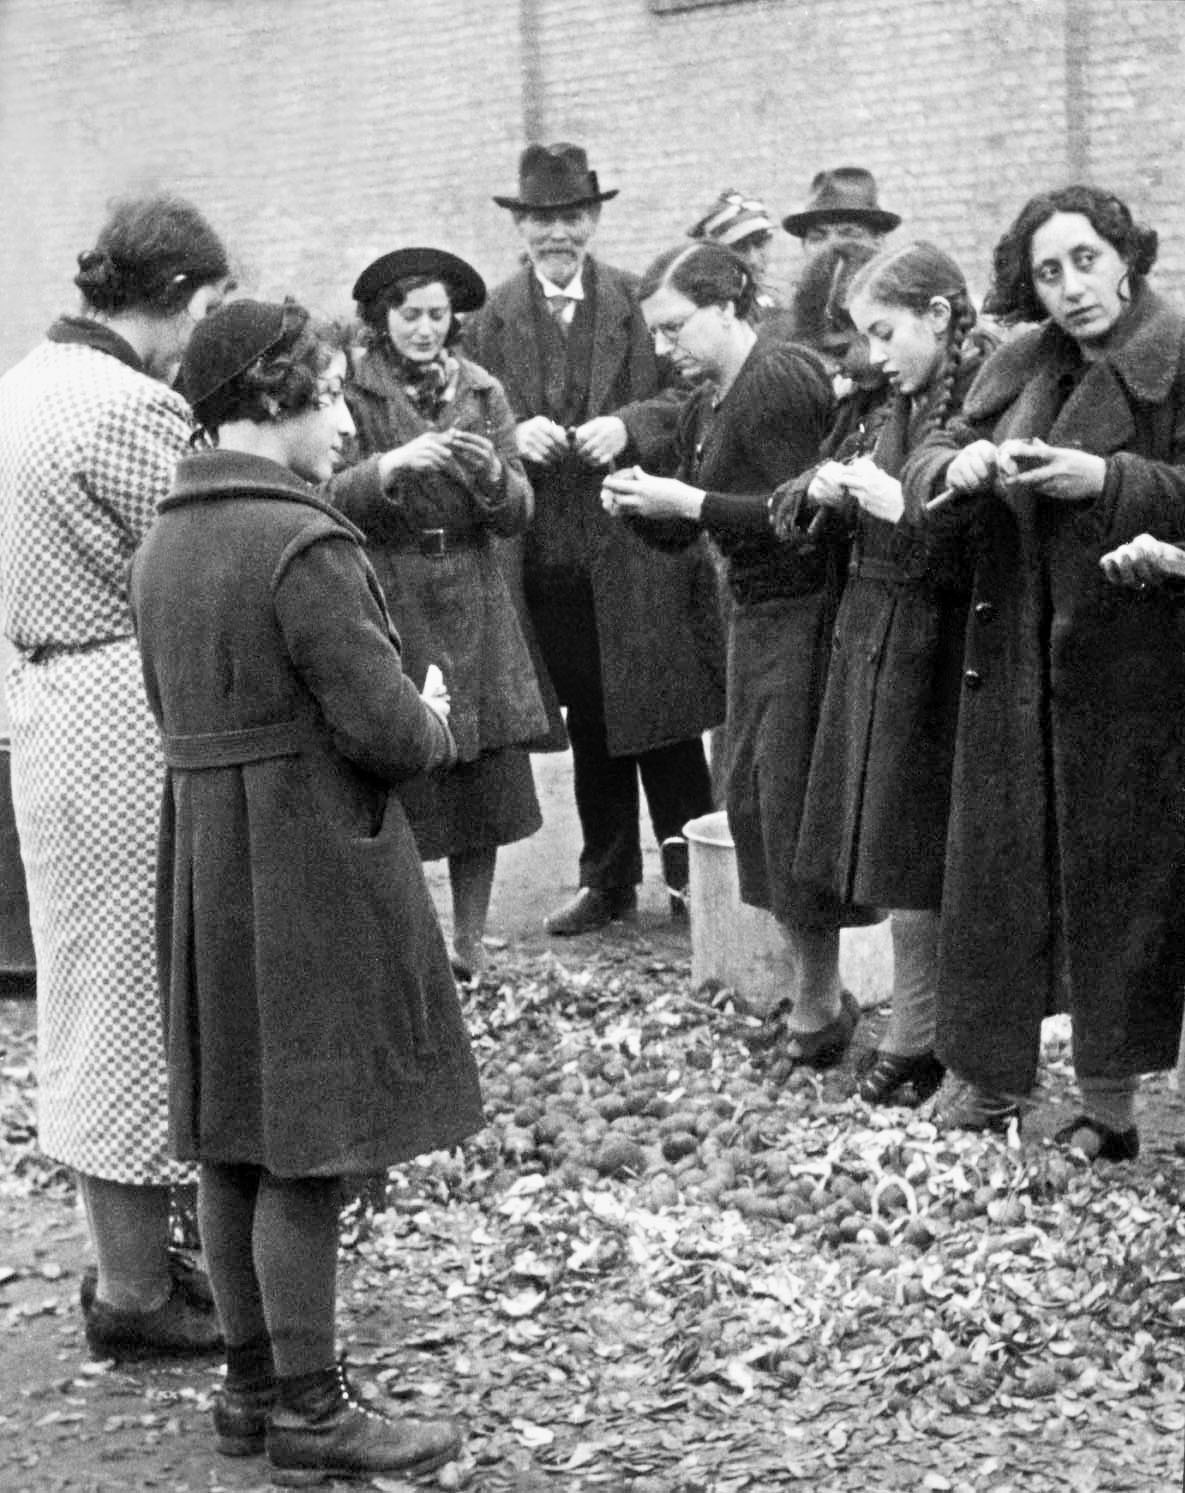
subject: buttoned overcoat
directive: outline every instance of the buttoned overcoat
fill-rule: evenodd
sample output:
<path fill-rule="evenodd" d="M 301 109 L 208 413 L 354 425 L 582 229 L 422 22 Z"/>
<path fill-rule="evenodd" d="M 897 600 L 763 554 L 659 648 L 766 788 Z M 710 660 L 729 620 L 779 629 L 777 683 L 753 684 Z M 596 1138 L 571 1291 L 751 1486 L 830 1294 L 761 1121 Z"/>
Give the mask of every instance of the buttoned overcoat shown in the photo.
<path fill-rule="evenodd" d="M 546 733 L 547 722 L 532 662 L 494 542 L 521 532 L 531 518 L 532 494 L 515 444 L 512 418 L 498 381 L 468 360 L 459 360 L 454 394 L 435 425 L 424 418 L 407 397 L 381 344 L 359 360 L 345 389 L 363 460 L 335 477 L 326 489 L 336 507 L 361 529 L 401 641 L 405 671 L 419 684 L 429 662 L 443 667 L 453 706 L 450 722 L 461 763 L 506 746 L 530 742 Z M 384 490 L 378 474 L 378 456 L 436 428 L 476 431 L 492 439 L 502 463 L 502 480 L 489 492 L 462 472 L 397 472 Z M 438 529 L 442 543 L 439 555 L 425 542 Z"/>
<path fill-rule="evenodd" d="M 1067 1004 L 1073 1019 L 1075 1063 L 1080 1076 L 1128 1075 L 1171 1066 L 1177 1053 L 1185 963 L 1185 605 L 1165 590 L 1134 591 L 1107 583 L 1098 564 L 1103 553 L 1145 531 L 1169 540 L 1185 535 L 1185 318 L 1144 288 L 1098 360 L 1083 362 L 1076 344 L 1053 324 L 1024 331 L 990 358 L 966 399 L 963 438 L 1035 437 L 1105 458 L 1105 485 L 1097 500 L 1072 502 L 1011 491 L 962 506 L 978 536 L 959 719 L 943 903 L 938 1051 L 954 1070 L 995 1088 L 1026 1093 L 1035 1078 L 1040 1019 Z M 950 453 L 927 455 L 930 490 L 941 484 Z"/>
<path fill-rule="evenodd" d="M 850 571 L 835 626 L 826 690 L 812 758 L 795 871 L 859 905 L 937 910 L 941 900 L 952 766 L 970 576 L 965 547 L 954 537 L 942 546 L 927 541 L 919 503 L 906 487 L 904 516 L 894 524 L 857 509 L 829 513 L 835 523 L 851 525 L 852 549 Z M 927 409 L 913 410 L 908 396 L 897 394 L 867 421 L 868 435 L 858 427 L 833 448 L 838 461 L 870 452 L 883 471 L 900 478 L 927 420 Z M 965 348 L 951 397 L 954 411 L 982 363 L 978 341 Z M 813 472 L 801 478 L 804 493 Z"/>
<path fill-rule="evenodd" d="M 182 1158 L 258 1164 L 283 1177 L 369 1172 L 458 1141 L 481 1124 L 476 1074 L 445 950 L 410 828 L 392 783 L 447 760 L 452 739 L 401 670 L 398 646 L 358 532 L 286 468 L 258 458 L 213 451 L 181 461 L 175 486 L 133 564 L 132 600 L 150 704 L 161 726 L 167 769 L 159 844 L 158 955 L 165 1001 L 173 1147 Z"/>
<path fill-rule="evenodd" d="M 627 756 L 695 737 L 724 718 L 724 653 L 714 568 L 702 540 L 683 553 L 659 553 L 601 508 L 602 469 L 589 467 L 573 457 L 551 467 L 526 465 L 535 496 L 535 518 L 524 539 L 524 581 L 528 604 L 542 590 L 585 574 L 591 584 L 599 644 L 608 743 L 611 756 Z M 678 405 L 654 399 L 660 391 L 659 367 L 635 297 L 636 277 L 592 259 L 584 271 L 595 305 L 585 418 L 611 413 L 621 414 L 632 441 L 621 462 L 644 461 L 656 446 L 667 447 Z M 517 422 L 543 412 L 545 397 L 535 331 L 532 272 L 528 266 L 497 287 L 466 327 L 465 342 L 470 355 L 502 382 Z M 544 655 L 564 647 L 564 638 L 539 638 Z"/>

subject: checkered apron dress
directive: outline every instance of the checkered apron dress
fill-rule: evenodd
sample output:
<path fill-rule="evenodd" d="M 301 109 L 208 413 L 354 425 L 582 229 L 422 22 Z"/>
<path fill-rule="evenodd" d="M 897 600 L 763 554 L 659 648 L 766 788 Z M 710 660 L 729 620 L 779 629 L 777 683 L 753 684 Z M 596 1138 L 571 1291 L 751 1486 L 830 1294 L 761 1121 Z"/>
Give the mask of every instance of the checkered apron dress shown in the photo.
<path fill-rule="evenodd" d="M 154 924 L 155 849 L 163 768 L 156 730 L 145 697 L 126 593 L 126 565 L 170 483 L 176 458 L 186 450 L 190 425 L 184 402 L 162 385 L 93 346 L 44 344 L 0 380 L 0 587 L 5 631 L 20 650 L 6 680 L 12 735 L 13 799 L 27 881 L 38 978 L 38 1116 L 40 1145 L 45 1154 L 86 1174 L 129 1184 L 163 1184 L 189 1180 L 193 1173 L 167 1158 L 167 1076 L 156 975 Z"/>

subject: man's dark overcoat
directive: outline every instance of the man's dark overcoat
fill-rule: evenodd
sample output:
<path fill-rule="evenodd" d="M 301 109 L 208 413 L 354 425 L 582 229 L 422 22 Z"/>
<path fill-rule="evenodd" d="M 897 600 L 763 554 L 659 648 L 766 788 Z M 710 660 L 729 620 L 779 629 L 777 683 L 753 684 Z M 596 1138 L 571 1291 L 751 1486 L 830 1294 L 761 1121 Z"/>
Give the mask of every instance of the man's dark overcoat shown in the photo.
<path fill-rule="evenodd" d="M 943 903 L 938 1052 L 955 1071 L 997 1089 L 1026 1093 L 1035 1079 L 1041 1018 L 1069 1002 L 1079 1076 L 1130 1075 L 1171 1066 L 1176 1058 L 1185 978 L 1185 606 L 1164 591 L 1136 592 L 1107 583 L 1098 565 L 1103 553 L 1145 531 L 1167 539 L 1185 534 L 1185 319 L 1146 289 L 1140 292 L 1099 361 L 1083 362 L 1076 344 L 1052 323 L 1023 332 L 989 359 L 966 401 L 964 438 L 1034 437 L 1106 458 L 1105 490 L 1095 501 L 1070 502 L 1032 495 L 991 496 L 971 505 L 980 534 L 968 628 Z M 941 485 L 950 453 L 932 457 L 931 489 Z"/>
<path fill-rule="evenodd" d="M 132 598 L 149 701 L 161 727 L 167 767 L 158 862 L 158 960 L 165 1001 L 173 1148 L 181 1158 L 260 1165 L 282 1177 L 370 1172 L 458 1141 L 482 1123 L 477 1078 L 445 949 L 410 828 L 391 783 L 448 760 L 452 739 L 401 670 L 398 646 L 358 532 L 287 469 L 260 458 L 213 451 L 182 460 L 173 491 L 133 563 Z"/>
<path fill-rule="evenodd" d="M 525 537 L 523 564 L 527 601 L 583 572 L 591 582 L 599 643 L 609 751 L 612 756 L 630 756 L 695 737 L 724 718 L 724 662 L 715 573 L 702 541 L 680 555 L 656 552 L 601 508 L 602 471 L 571 457 L 554 466 L 526 465 L 535 496 L 535 518 Z M 660 389 L 659 368 L 635 297 L 636 277 L 590 258 L 584 266 L 584 285 L 591 304 L 592 325 L 587 390 L 572 423 L 603 414 L 620 414 L 632 440 L 620 463 L 645 462 L 651 450 L 667 446 L 678 403 L 654 400 Z M 532 268 L 525 267 L 494 290 L 466 327 L 465 342 L 469 355 L 501 381 L 518 422 L 548 410 L 537 340 L 541 297 Z M 563 638 L 539 637 L 544 658 L 565 647 Z"/>

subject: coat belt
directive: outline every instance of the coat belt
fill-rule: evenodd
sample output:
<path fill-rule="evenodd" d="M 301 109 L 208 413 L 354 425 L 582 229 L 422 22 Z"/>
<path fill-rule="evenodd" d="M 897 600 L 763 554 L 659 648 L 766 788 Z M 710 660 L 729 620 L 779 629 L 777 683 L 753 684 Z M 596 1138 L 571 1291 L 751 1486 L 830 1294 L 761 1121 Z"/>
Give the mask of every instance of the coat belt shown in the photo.
<path fill-rule="evenodd" d="M 900 584 L 908 584 L 915 579 L 902 567 L 894 562 L 876 557 L 867 557 L 856 554 L 849 563 L 849 571 L 851 575 L 868 579 Z"/>
<path fill-rule="evenodd" d="M 188 770 L 230 767 L 301 754 L 310 744 L 311 734 L 307 725 L 297 720 L 287 720 L 254 727 L 221 732 L 174 736 L 164 735 L 162 741 L 165 762 L 168 767 Z"/>

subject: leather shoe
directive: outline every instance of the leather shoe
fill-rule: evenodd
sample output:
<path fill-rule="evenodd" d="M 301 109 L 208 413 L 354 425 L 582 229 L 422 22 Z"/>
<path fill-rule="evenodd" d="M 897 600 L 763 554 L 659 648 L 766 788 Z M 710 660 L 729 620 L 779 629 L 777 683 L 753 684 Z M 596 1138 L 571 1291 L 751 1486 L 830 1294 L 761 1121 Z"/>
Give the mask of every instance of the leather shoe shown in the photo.
<path fill-rule="evenodd" d="M 1103 1123 L 1084 1115 L 1080 1115 L 1055 1133 L 1054 1140 L 1060 1145 L 1079 1151 L 1090 1161 L 1120 1162 L 1134 1160 L 1138 1157 L 1140 1149 L 1139 1133 L 1135 1126 L 1123 1131 L 1117 1131 Z"/>
<path fill-rule="evenodd" d="M 603 889 L 582 887 L 574 898 L 546 919 L 545 930 L 553 936 L 574 936 L 597 930 L 616 920 L 631 916 L 636 909 L 637 899 L 636 889 L 632 887 Z"/>
<path fill-rule="evenodd" d="M 933 1095 L 939 1088 L 945 1069 L 932 1051 L 911 1055 L 902 1055 L 886 1051 L 876 1051 L 870 1065 L 861 1077 L 857 1089 L 860 1098 L 867 1103 L 882 1104 L 892 1102 L 906 1086 L 911 1088 L 916 1102 L 921 1103 Z"/>
<path fill-rule="evenodd" d="M 389 1416 L 357 1400 L 342 1368 L 302 1377 L 305 1383 L 298 1392 L 281 1384 L 279 1401 L 267 1421 L 266 1446 L 272 1483 L 281 1486 L 310 1486 L 340 1479 L 363 1479 L 389 1473 L 417 1476 L 433 1471 L 459 1456 L 462 1438 L 452 1419 L 417 1419 Z"/>
<path fill-rule="evenodd" d="M 86 1342 L 94 1358 L 128 1361 L 167 1357 L 191 1357 L 212 1354 L 223 1348 L 223 1340 L 217 1316 L 212 1307 L 203 1307 L 190 1300 L 180 1283 L 174 1282 L 169 1296 L 161 1306 L 147 1311 L 117 1308 L 96 1297 L 84 1316 Z"/>
<path fill-rule="evenodd" d="M 245 1457 L 262 1453 L 265 1448 L 268 1422 L 277 1400 L 277 1387 L 274 1379 L 247 1386 L 235 1386 L 229 1383 L 215 1392 L 212 1407 L 212 1416 L 218 1452 L 231 1457 Z"/>
<path fill-rule="evenodd" d="M 786 1028 L 783 1039 L 796 1045 L 797 1053 L 781 1053 L 781 1064 L 789 1064 L 791 1068 L 809 1067 L 819 1071 L 826 1071 L 839 1065 L 847 1054 L 860 1018 L 860 1009 L 853 994 L 846 989 L 841 992 L 840 1013 L 831 1021 L 813 1032 L 800 1032 Z"/>
<path fill-rule="evenodd" d="M 199 1309 L 214 1310 L 214 1300 L 208 1277 L 183 1251 L 170 1248 L 169 1253 L 169 1273 L 172 1280 L 191 1304 Z M 91 1310 L 95 1297 L 97 1286 L 97 1268 L 90 1264 L 84 1270 L 80 1280 L 79 1293 L 80 1304 L 84 1315 Z"/>
<path fill-rule="evenodd" d="M 946 1083 L 938 1098 L 932 1120 L 938 1128 L 946 1130 L 954 1129 L 1005 1134 L 1014 1120 L 1019 1130 L 1022 1120 L 1020 1106 L 1014 1099 L 948 1073 Z"/>

